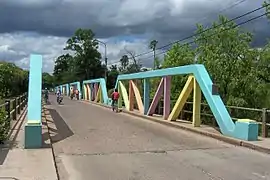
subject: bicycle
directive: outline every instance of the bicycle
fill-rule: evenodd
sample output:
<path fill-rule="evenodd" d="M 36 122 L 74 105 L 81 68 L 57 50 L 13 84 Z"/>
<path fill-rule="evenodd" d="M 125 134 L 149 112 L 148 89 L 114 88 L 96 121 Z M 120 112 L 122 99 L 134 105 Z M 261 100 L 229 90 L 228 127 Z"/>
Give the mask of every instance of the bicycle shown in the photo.
<path fill-rule="evenodd" d="M 116 112 L 117 114 L 118 110 L 118 105 L 117 100 L 112 100 L 112 110 Z"/>

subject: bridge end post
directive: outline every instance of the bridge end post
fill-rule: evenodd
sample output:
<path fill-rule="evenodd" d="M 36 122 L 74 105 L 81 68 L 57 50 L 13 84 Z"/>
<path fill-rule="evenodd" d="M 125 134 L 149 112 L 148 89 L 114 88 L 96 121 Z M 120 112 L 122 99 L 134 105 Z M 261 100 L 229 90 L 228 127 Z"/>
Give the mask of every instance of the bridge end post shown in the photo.
<path fill-rule="evenodd" d="M 33 148 L 41 148 L 42 146 L 42 123 L 41 119 L 42 107 L 41 103 L 42 99 L 42 57 L 43 56 L 34 54 L 30 56 L 30 68 L 29 77 L 28 98 L 28 106 L 27 119 L 28 117 L 25 127 L 25 139 L 24 145 L 26 149 Z"/>
<path fill-rule="evenodd" d="M 234 137 L 235 137 L 242 140 L 249 141 L 257 141 L 258 139 L 258 133 L 259 129 L 258 124 L 256 121 L 248 119 L 238 119 L 235 124 L 235 129 L 233 133 Z"/>

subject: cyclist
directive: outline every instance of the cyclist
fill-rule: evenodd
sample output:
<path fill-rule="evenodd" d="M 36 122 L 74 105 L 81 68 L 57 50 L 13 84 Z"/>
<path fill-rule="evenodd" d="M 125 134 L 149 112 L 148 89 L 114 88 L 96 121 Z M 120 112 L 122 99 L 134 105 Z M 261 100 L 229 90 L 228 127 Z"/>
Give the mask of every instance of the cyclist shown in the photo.
<path fill-rule="evenodd" d="M 119 94 L 117 89 L 115 89 L 111 96 L 112 96 L 112 109 L 114 112 L 115 108 L 117 113 L 118 110 L 118 106 L 117 103 L 119 98 Z"/>

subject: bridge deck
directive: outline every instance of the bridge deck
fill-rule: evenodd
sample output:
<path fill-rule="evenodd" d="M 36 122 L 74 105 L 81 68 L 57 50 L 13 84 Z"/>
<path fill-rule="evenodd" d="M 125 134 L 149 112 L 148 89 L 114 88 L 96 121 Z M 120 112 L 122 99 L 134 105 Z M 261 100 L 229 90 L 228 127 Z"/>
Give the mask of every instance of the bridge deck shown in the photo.
<path fill-rule="evenodd" d="M 137 180 L 151 179 L 156 180 L 171 179 L 169 180 L 184 179 L 196 180 L 221 179 L 253 180 L 266 179 L 270 179 L 269 169 L 270 159 L 269 155 L 264 154 L 240 147 L 236 147 L 213 139 L 159 124 L 135 117 L 122 113 L 114 113 L 110 110 L 93 105 L 67 99 L 64 99 L 63 105 L 57 105 L 55 96 L 50 96 L 51 105 L 46 105 L 50 112 L 52 119 L 48 118 L 47 122 L 50 127 L 53 146 L 56 158 L 57 166 L 61 179 L 85 179 L 98 180 L 102 179 L 121 180 Z"/>

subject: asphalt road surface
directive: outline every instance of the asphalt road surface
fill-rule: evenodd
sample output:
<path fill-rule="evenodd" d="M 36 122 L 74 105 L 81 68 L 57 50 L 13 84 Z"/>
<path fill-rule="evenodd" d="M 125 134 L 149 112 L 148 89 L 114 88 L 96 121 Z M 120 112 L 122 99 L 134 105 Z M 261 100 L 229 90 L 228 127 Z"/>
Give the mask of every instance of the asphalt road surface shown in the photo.
<path fill-rule="evenodd" d="M 56 127 L 53 131 L 55 135 L 52 137 L 54 150 L 56 157 L 56 162 L 61 180 L 167 180 L 256 180 L 270 180 L 270 156 L 266 154 L 253 151 L 248 149 L 227 144 L 217 140 L 170 127 L 143 119 L 135 117 L 122 113 L 113 113 L 111 110 L 82 102 L 65 98 L 62 105 L 57 105 L 55 96 L 49 96 L 51 105 L 46 106 L 49 108 Z"/>

